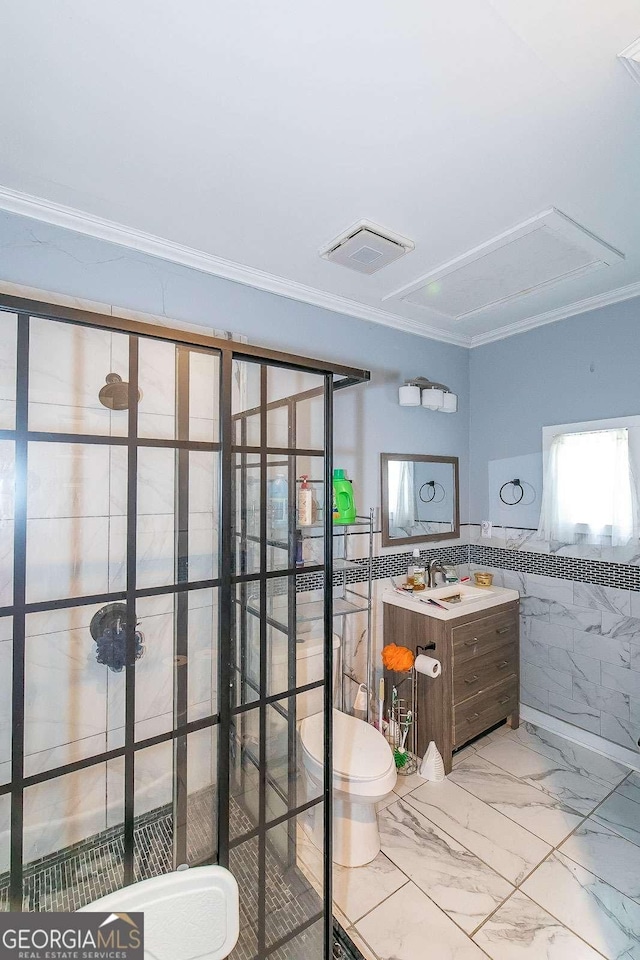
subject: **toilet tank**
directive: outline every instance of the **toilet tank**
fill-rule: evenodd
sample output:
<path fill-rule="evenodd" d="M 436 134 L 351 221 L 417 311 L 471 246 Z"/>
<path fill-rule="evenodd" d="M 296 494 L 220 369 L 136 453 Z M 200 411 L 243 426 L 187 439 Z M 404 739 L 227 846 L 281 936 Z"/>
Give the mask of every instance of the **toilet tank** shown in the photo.
<path fill-rule="evenodd" d="M 305 633 L 298 637 L 296 648 L 296 663 L 297 667 L 296 686 L 302 686 L 324 678 L 324 636 Z M 282 640 L 276 649 L 271 649 L 271 658 L 272 680 L 275 685 L 271 685 L 271 689 L 287 689 L 287 638 L 281 634 Z M 300 721 L 323 710 L 324 704 L 324 688 L 314 690 L 298 695 L 296 705 L 296 720 Z M 335 694 L 339 673 L 339 660 L 340 638 L 333 634 L 333 689 Z"/>

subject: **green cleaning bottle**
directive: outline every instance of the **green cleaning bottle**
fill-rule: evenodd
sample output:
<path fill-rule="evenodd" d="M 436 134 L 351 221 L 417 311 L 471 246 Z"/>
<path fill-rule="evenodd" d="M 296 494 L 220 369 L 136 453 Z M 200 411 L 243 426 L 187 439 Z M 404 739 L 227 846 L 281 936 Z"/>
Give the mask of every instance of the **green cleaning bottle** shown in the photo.
<path fill-rule="evenodd" d="M 344 469 L 335 469 L 333 475 L 333 523 L 345 525 L 355 523 L 356 519 L 356 508 L 354 498 L 352 483 L 346 478 Z"/>

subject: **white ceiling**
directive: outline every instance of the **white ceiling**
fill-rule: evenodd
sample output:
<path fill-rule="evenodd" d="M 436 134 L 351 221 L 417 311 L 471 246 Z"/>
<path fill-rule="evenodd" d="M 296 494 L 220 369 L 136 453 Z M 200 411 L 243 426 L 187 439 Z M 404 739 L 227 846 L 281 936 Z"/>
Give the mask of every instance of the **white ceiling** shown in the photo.
<path fill-rule="evenodd" d="M 640 130 L 640 90 L 616 55 L 640 35 L 639 0 L 325 0 L 321 3 L 194 0 L 184 4 L 144 0 L 89 3 L 85 0 L 6 0 L 1 23 L 0 91 L 0 206 L 124 242 L 289 295 L 445 339 L 475 343 L 583 309 L 575 302 L 601 303 L 640 293 Z M 625 260 L 456 322 L 427 309 L 385 297 L 451 259 L 553 206 L 625 254 Z M 365 217 L 415 241 L 415 251 L 370 277 L 322 260 L 317 250 L 353 223 Z"/>

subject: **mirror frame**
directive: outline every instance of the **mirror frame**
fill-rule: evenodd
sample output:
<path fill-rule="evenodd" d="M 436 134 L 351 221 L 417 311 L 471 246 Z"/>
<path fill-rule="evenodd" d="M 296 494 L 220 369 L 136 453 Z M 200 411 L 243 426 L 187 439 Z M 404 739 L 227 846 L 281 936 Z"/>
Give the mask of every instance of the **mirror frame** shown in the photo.
<path fill-rule="evenodd" d="M 392 547 L 398 545 L 413 544 L 431 541 L 460 538 L 459 476 L 459 457 L 412 454 L 399 454 L 381 453 L 381 525 L 382 547 Z M 389 537 L 389 512 L 388 465 L 390 461 L 434 462 L 451 464 L 453 468 L 453 495 L 454 503 L 453 530 L 447 533 L 427 534 L 404 537 Z"/>

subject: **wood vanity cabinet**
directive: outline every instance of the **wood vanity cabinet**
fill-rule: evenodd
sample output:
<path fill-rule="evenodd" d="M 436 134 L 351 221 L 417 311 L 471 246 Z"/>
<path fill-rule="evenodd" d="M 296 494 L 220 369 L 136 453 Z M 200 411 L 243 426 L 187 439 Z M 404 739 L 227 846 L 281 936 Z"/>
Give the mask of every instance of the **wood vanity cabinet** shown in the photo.
<path fill-rule="evenodd" d="M 416 698 L 417 754 L 422 757 L 430 740 L 434 740 L 444 760 L 446 773 L 452 772 L 452 752 L 506 718 L 514 729 L 519 725 L 519 601 L 515 600 L 450 620 L 439 620 L 400 606 L 384 603 L 384 642 L 406 646 L 415 653 L 417 649 L 435 643 L 435 649 L 423 652 L 441 661 L 443 674 L 435 680 L 418 673 Z M 400 675 L 385 673 L 387 697 L 393 684 L 401 679 Z"/>

